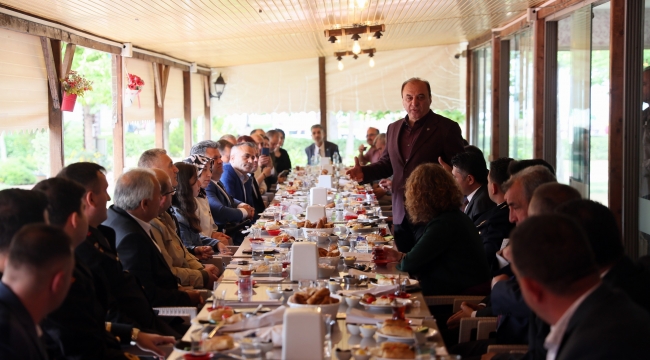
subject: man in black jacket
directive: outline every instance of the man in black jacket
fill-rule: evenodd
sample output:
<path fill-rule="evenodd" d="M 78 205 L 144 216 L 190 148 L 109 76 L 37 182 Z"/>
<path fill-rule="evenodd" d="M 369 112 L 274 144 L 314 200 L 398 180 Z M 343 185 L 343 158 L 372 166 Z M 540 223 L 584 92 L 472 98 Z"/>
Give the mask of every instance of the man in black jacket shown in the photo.
<path fill-rule="evenodd" d="M 614 290 L 602 281 L 591 247 L 583 230 L 575 221 L 562 215 L 542 215 L 531 217 L 512 231 L 511 238 L 513 269 L 518 278 L 525 301 L 537 315 L 551 326 L 543 344 L 547 351 L 546 358 L 551 360 L 578 359 L 646 359 L 650 351 L 650 314 L 631 300 L 625 293 Z"/>
<path fill-rule="evenodd" d="M 508 167 L 513 158 L 500 158 L 490 163 L 490 168 L 487 179 L 488 181 L 486 186 L 487 192 L 491 200 L 497 205 L 493 208 L 482 215 L 477 220 L 477 229 L 482 239 L 489 265 L 494 275 L 500 268 L 499 264 L 496 257 L 496 252 L 500 250 L 504 239 L 508 238 L 510 232 L 515 225 L 509 221 L 509 208 L 505 199 L 505 193 L 502 186 L 509 178 Z"/>
<path fill-rule="evenodd" d="M 107 217 L 107 203 L 111 198 L 107 191 L 108 185 L 104 167 L 95 163 L 87 162 L 79 162 L 67 166 L 56 176 L 75 181 L 83 186 L 86 191 L 83 197 L 85 204 L 85 214 L 88 220 L 89 227 L 86 239 L 75 250 L 75 254 L 87 265 L 93 276 L 95 287 L 99 297 L 107 299 L 107 321 L 113 321 L 130 324 L 145 331 L 178 337 L 182 336 L 186 329 L 175 320 L 169 319 L 172 324 L 173 328 L 165 321 L 155 315 L 151 305 L 138 281 L 131 273 L 124 271 L 116 250 L 115 239 L 115 231 L 101 224 Z"/>
<path fill-rule="evenodd" d="M 452 174 L 456 180 L 460 188 L 463 195 L 468 199 L 464 211 L 473 222 L 477 225 L 480 223 L 479 218 L 497 205 L 489 197 L 487 186 L 488 181 L 487 177 L 488 171 L 483 157 L 476 153 L 472 152 L 462 152 L 455 155 L 451 160 L 452 168 Z"/>
<path fill-rule="evenodd" d="M 107 294 L 96 291 L 92 274 L 80 257 L 75 256 L 75 265 L 73 273 L 74 280 L 62 305 L 43 320 L 41 324 L 44 333 L 43 339 L 52 358 L 127 359 L 121 345 L 128 345 L 132 339 L 142 348 L 154 352 L 159 355 L 165 355 L 156 345 L 174 342 L 174 338 L 146 333 L 128 324 L 106 322 Z M 37 183 L 33 190 L 45 193 L 49 202 L 49 220 L 52 225 L 60 227 L 71 238 L 74 249 L 85 241 L 88 230 L 88 223 L 85 215 L 83 197 L 86 192 L 82 186 L 70 180 L 61 178 L 51 178 Z"/>
<path fill-rule="evenodd" d="M 133 274 L 140 281 L 149 300 L 154 307 L 161 306 L 195 306 L 203 301 L 197 291 L 179 291 L 177 278 L 173 275 L 151 233 L 149 221 L 158 216 L 161 195 L 159 183 L 151 170 L 145 169 L 134 169 L 123 174 L 117 181 L 114 194 L 114 204 L 108 209 L 108 218 L 103 224 L 113 229 L 116 234 L 117 251 L 124 268 Z"/>

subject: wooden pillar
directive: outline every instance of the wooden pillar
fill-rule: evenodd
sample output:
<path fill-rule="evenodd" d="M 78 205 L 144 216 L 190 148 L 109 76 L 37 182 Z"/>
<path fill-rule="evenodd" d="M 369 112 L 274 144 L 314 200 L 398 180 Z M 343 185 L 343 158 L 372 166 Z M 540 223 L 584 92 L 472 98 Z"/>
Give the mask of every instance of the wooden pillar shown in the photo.
<path fill-rule="evenodd" d="M 558 22 L 554 21 L 550 21 L 545 23 L 545 40 L 544 49 L 545 53 L 544 88 L 543 141 L 543 159 L 545 160 L 555 168 L 557 168 L 557 103 L 558 63 L 557 59 L 558 43 Z"/>
<path fill-rule="evenodd" d="M 164 103 L 166 88 L 170 69 L 169 66 L 161 64 L 153 63 L 154 77 L 154 90 L 156 103 L 155 106 L 155 148 L 164 148 Z"/>
<path fill-rule="evenodd" d="M 320 110 L 320 124 L 323 128 L 327 135 L 327 120 L 326 87 L 326 80 L 325 61 L 325 57 L 319 57 L 318 61 L 319 71 L 319 88 Z"/>
<path fill-rule="evenodd" d="M 533 102 L 534 118 L 533 153 L 533 158 L 543 158 L 544 154 L 544 96 L 545 64 L 544 60 L 545 38 L 545 21 L 542 19 L 534 21 L 533 26 L 533 66 L 534 70 L 533 77 L 534 98 Z"/>
<path fill-rule="evenodd" d="M 473 102 L 473 93 L 474 89 L 472 88 L 473 78 L 472 79 L 473 74 L 472 70 L 473 64 L 473 52 L 468 45 L 466 52 L 467 56 L 466 57 L 466 111 L 465 137 L 465 138 L 469 143 L 470 139 L 470 127 Z"/>
<path fill-rule="evenodd" d="M 183 71 L 183 88 L 184 110 L 184 150 L 185 156 L 189 156 L 192 145 L 192 123 L 191 100 L 191 76 L 189 71 Z"/>
<path fill-rule="evenodd" d="M 623 174 L 623 136 L 624 116 L 626 104 L 624 95 L 625 79 L 625 73 L 624 69 L 625 63 L 625 0 L 611 0 L 610 5 L 610 106 L 609 131 L 609 163 L 608 176 L 609 180 L 608 197 L 608 206 L 614 214 L 619 226 L 621 226 L 623 214 L 622 208 L 623 202 L 623 178 L 632 174 Z M 636 195 L 634 199 L 625 199 L 637 203 Z M 638 177 L 634 177 L 633 181 L 638 182 Z M 634 241 L 638 244 L 638 237 Z M 641 121 L 639 116 L 636 121 Z M 634 165 L 638 168 L 639 164 Z"/>
<path fill-rule="evenodd" d="M 211 133 L 211 115 L 210 98 L 211 100 L 209 89 L 209 76 L 204 76 L 204 96 L 205 100 L 204 107 L 204 131 L 203 140 L 209 140 L 212 138 Z"/>
<path fill-rule="evenodd" d="M 492 50 L 492 58 L 491 95 L 492 123 L 492 130 L 490 159 L 495 159 L 499 157 L 500 141 L 499 120 L 500 122 L 500 83 L 501 75 L 500 77 L 501 67 L 501 40 L 498 33 L 493 33 L 491 42 Z"/>
<path fill-rule="evenodd" d="M 114 178 L 116 181 L 123 172 L 124 164 L 124 150 L 123 103 L 124 80 L 123 65 L 123 58 L 119 55 L 112 55 L 112 75 L 113 95 L 115 99 L 114 106 L 115 123 L 113 130 L 113 170 Z"/>
<path fill-rule="evenodd" d="M 50 39 L 46 37 L 40 37 L 48 78 L 48 122 L 50 146 L 50 176 L 55 176 L 63 168 L 64 162 L 63 131 L 63 117 L 61 109 L 60 110 L 62 97 L 60 81 L 61 75 L 61 41 Z"/>

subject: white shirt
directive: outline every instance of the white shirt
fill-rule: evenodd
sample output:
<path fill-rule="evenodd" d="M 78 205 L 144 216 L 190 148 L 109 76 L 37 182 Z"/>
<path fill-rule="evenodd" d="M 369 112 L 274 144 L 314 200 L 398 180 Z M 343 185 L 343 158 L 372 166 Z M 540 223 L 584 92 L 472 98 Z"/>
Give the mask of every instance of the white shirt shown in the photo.
<path fill-rule="evenodd" d="M 556 323 L 550 327 L 550 331 L 545 340 L 544 346 L 547 350 L 546 360 L 555 360 L 558 351 L 569 323 L 576 310 L 585 299 L 587 297 L 601 285 L 600 283 L 590 289 L 581 296 L 570 306 Z"/>
<path fill-rule="evenodd" d="M 149 223 L 145 222 L 133 215 L 127 212 L 132 218 L 136 220 L 136 222 L 140 225 L 150 238 L 153 243 L 160 252 L 162 252 L 160 248 L 155 240 L 156 239 L 151 238 L 151 226 Z"/>
<path fill-rule="evenodd" d="M 324 157 L 326 156 L 325 151 L 325 141 L 323 141 L 322 145 L 320 147 L 316 144 L 315 143 L 315 147 L 319 149 L 319 153 L 320 157 Z"/>
<path fill-rule="evenodd" d="M 471 202 L 471 201 L 473 197 L 480 188 L 480 185 L 478 188 L 473 191 L 473 192 L 468 195 L 467 194 L 467 199 L 468 203 Z"/>

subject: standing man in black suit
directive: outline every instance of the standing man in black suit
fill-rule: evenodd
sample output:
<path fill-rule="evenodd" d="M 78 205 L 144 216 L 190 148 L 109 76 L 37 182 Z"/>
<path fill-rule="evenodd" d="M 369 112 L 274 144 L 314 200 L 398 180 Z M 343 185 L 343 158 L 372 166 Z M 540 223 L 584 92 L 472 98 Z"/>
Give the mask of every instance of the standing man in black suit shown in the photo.
<path fill-rule="evenodd" d="M 195 306 L 203 302 L 197 291 L 183 291 L 178 289 L 178 279 L 173 275 L 151 233 L 149 221 L 158 216 L 161 195 L 160 186 L 153 172 L 147 169 L 134 169 L 123 174 L 117 181 L 114 194 L 114 204 L 108 209 L 108 219 L 103 223 L 114 230 L 116 234 L 117 251 L 124 267 L 139 279 L 149 300 L 154 307 L 161 306 Z"/>
<path fill-rule="evenodd" d="M 454 156 L 451 161 L 452 167 L 452 174 L 456 180 L 461 190 L 462 194 L 466 197 L 467 201 L 464 211 L 477 226 L 479 217 L 496 206 L 489 196 L 487 186 L 488 181 L 487 177 L 488 171 L 483 157 L 473 152 L 461 152 Z"/>
<path fill-rule="evenodd" d="M 307 165 L 312 165 L 312 158 L 314 155 L 324 157 L 332 157 L 335 153 L 339 154 L 339 158 L 342 159 L 337 145 L 329 141 L 325 140 L 325 132 L 323 128 L 320 124 L 316 124 L 311 127 L 311 132 L 314 143 L 304 149 L 307 156 Z"/>
<path fill-rule="evenodd" d="M 74 261 L 70 238 L 60 229 L 42 224 L 24 226 L 15 236 L 9 248 L 5 270 L 0 283 L 0 350 L 0 358 L 9 359 L 46 360 L 48 356 L 37 332 L 38 325 L 45 316 L 60 306 L 67 294 L 71 284 Z"/>
<path fill-rule="evenodd" d="M 513 269 L 519 281 L 524 300 L 537 315 L 551 326 L 544 343 L 547 353 L 546 359 L 552 360 L 577 359 L 646 359 L 650 353 L 650 315 L 623 293 L 612 289 L 602 281 L 590 246 L 584 232 L 576 222 L 564 216 L 553 214 L 531 217 L 515 228 L 511 235 Z"/>
<path fill-rule="evenodd" d="M 488 262 L 493 273 L 499 270 L 499 265 L 496 258 L 496 252 L 500 250 L 504 239 L 508 237 L 510 232 L 515 225 L 509 221 L 509 209 L 504 196 L 505 195 L 502 186 L 509 178 L 508 169 L 508 165 L 514 159 L 510 158 L 500 158 L 490 163 L 490 168 L 487 179 L 488 181 L 486 187 L 489 198 L 497 205 L 482 215 L 476 220 L 477 228 L 482 239 Z"/>

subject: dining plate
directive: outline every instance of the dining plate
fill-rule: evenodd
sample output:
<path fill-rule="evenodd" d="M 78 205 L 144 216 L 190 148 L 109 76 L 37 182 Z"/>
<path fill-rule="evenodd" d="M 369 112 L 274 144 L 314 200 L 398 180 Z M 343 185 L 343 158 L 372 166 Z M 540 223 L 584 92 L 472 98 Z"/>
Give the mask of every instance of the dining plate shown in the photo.
<path fill-rule="evenodd" d="M 379 338 L 383 338 L 389 340 L 403 342 L 410 343 L 415 342 L 416 338 L 415 339 L 415 334 L 411 334 L 413 335 L 409 337 L 404 337 L 391 335 L 383 334 L 380 330 L 382 329 L 378 329 L 376 332 L 377 337 Z"/>
<path fill-rule="evenodd" d="M 409 285 L 407 285 L 407 288 L 412 287 L 419 286 L 419 281 L 414 279 L 409 279 Z M 378 285 L 378 284 L 373 282 L 374 279 L 369 282 L 368 287 L 371 288 L 378 286 L 384 286 L 389 285 L 391 284 L 386 284 Z M 398 284 L 393 284 L 396 285 Z"/>
<path fill-rule="evenodd" d="M 366 303 L 363 299 L 358 303 L 368 309 L 375 310 L 382 310 L 391 309 L 393 305 L 389 304 L 370 304 Z M 409 299 L 404 299 L 398 298 L 397 301 L 402 303 L 408 306 L 412 305 L 412 301 Z"/>

